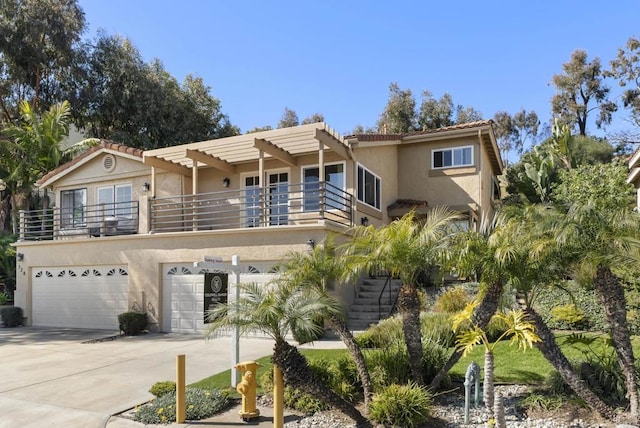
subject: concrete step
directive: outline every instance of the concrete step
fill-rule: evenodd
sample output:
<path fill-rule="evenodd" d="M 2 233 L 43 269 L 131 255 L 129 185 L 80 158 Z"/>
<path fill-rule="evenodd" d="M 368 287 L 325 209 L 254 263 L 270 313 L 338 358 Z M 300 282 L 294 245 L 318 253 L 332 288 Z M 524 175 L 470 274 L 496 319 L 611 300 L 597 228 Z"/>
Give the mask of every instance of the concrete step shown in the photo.
<path fill-rule="evenodd" d="M 349 308 L 349 312 L 373 312 L 378 313 L 380 309 L 381 313 L 390 312 L 392 305 L 388 304 L 378 306 L 380 305 L 374 304 L 376 305 L 353 305 Z"/>

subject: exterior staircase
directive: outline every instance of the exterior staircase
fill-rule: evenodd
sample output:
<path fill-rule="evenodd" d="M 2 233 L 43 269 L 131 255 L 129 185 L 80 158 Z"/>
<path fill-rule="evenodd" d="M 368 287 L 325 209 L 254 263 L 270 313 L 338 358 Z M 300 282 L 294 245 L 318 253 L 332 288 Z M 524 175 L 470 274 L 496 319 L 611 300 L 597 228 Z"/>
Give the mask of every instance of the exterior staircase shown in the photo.
<path fill-rule="evenodd" d="M 362 284 L 359 288 L 353 302 L 350 306 L 347 316 L 347 324 L 352 331 L 359 331 L 366 330 L 371 324 L 377 324 L 380 320 L 388 317 L 396 300 L 400 288 L 401 282 L 399 279 L 387 278 L 386 276 L 373 278 L 369 277 L 364 279 Z"/>

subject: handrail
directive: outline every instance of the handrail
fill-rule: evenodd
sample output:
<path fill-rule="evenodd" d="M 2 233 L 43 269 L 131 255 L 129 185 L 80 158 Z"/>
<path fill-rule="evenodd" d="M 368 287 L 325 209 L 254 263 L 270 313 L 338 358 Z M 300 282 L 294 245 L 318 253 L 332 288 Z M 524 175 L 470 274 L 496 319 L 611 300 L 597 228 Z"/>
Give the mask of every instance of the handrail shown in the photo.
<path fill-rule="evenodd" d="M 80 206 L 72 208 L 62 208 L 58 207 L 47 209 L 24 211 L 20 211 L 20 241 L 64 239 L 81 236 L 90 237 L 138 234 L 139 218 L 139 201 L 123 201 Z"/>
<path fill-rule="evenodd" d="M 391 288 L 390 284 L 391 280 L 391 274 L 389 273 L 386 278 L 385 284 L 384 284 L 383 288 L 380 293 L 378 299 L 379 320 L 383 319 L 382 318 L 381 303 L 383 293 L 389 284 L 389 292 L 388 290 L 389 296 L 389 303 L 391 303 Z"/>
<path fill-rule="evenodd" d="M 308 182 L 300 184 L 276 184 L 269 186 L 187 195 L 180 195 L 151 199 L 150 204 L 150 231 L 153 233 L 210 230 L 280 226 L 312 221 L 328 221 L 349 226 L 353 225 L 353 195 L 327 182 Z"/>

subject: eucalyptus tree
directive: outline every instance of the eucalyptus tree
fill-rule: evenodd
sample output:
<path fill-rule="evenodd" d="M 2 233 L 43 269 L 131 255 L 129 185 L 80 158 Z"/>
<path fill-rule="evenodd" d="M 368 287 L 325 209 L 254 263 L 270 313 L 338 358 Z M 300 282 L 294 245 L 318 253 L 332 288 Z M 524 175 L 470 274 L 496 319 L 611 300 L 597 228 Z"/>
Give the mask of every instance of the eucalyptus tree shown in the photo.
<path fill-rule="evenodd" d="M 37 107 L 41 100 L 46 100 L 45 107 L 60 100 L 55 100 L 55 95 L 59 90 L 62 83 L 60 77 L 66 70 L 73 68 L 79 54 L 78 50 L 81 36 L 85 28 L 85 18 L 84 13 L 76 0 L 3 0 L 0 4 L 0 77 L 0 109 L 2 114 L 0 122 L 12 122 L 20 116 L 19 107 L 21 100 L 30 102 Z"/>
<path fill-rule="evenodd" d="M 345 278 L 349 278 L 349 270 L 343 259 L 335 254 L 334 237 L 328 237 L 322 245 L 316 245 L 311 252 L 298 252 L 291 255 L 290 260 L 286 263 L 283 275 L 286 280 L 301 286 L 313 286 L 323 293 L 327 293 L 328 287 L 336 284 Z M 347 325 L 342 315 L 328 314 L 325 320 L 330 328 L 334 330 L 345 344 L 355 362 L 363 388 L 365 413 L 367 413 L 373 394 L 371 378 L 361 349 Z"/>
<path fill-rule="evenodd" d="M 556 89 L 556 94 L 551 98 L 552 111 L 565 122 L 577 126 L 579 135 L 586 135 L 587 123 L 590 113 L 598 112 L 595 122 L 598 128 L 610 123 L 613 114 L 617 109 L 616 104 L 609 99 L 610 88 L 603 82 L 603 72 L 599 58 L 588 61 L 587 51 L 578 49 L 572 52 L 570 61 L 562 65 L 563 72 L 553 76 L 552 83 Z"/>
<path fill-rule="evenodd" d="M 385 270 L 391 275 L 400 277 L 402 283 L 398 298 L 398 310 L 402 318 L 404 340 L 407 348 L 413 380 L 420 385 L 424 385 L 422 362 L 422 341 L 420 323 L 420 303 L 418 293 L 418 278 L 421 273 L 438 264 L 443 252 L 447 251 L 446 244 L 453 222 L 461 219 L 461 215 L 443 207 L 435 207 L 429 211 L 425 219 L 420 219 L 412 212 L 389 224 L 376 228 L 372 226 L 356 226 L 350 230 L 351 239 L 343 246 L 351 271 L 358 272 Z"/>
<path fill-rule="evenodd" d="M 346 414 L 363 427 L 371 427 L 371 423 L 350 403 L 328 388 L 310 368 L 305 358 L 296 347 L 287 342 L 287 336 L 293 333 L 303 337 L 317 335 L 322 326 L 315 322 L 318 314 L 331 315 L 339 315 L 341 311 L 340 305 L 317 287 L 307 287 L 293 284 L 289 281 L 276 281 L 268 285 L 248 284 L 240 284 L 240 298 L 236 301 L 218 305 L 208 313 L 208 338 L 225 332 L 231 327 L 238 327 L 241 334 L 256 332 L 264 334 L 275 341 L 272 359 L 273 363 L 282 371 L 287 385 L 308 393 Z"/>
<path fill-rule="evenodd" d="M 640 126 L 640 39 L 630 36 L 624 48 L 619 49 L 616 58 L 610 62 L 611 70 L 605 73 L 607 76 L 611 76 L 617 79 L 621 87 L 625 88 L 622 95 L 622 99 L 624 107 L 629 109 L 631 118 L 636 126 Z"/>

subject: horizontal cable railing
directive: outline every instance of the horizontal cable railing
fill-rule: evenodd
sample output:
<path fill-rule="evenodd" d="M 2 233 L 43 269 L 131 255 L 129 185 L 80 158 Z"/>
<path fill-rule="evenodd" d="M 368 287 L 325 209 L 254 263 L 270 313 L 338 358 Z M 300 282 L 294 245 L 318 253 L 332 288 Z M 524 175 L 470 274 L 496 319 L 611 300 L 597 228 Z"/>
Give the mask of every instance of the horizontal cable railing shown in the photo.
<path fill-rule="evenodd" d="M 244 189 L 157 198 L 150 201 L 150 231 L 154 233 L 260 227 L 266 227 L 308 223 L 313 221 L 326 220 L 350 226 L 352 222 L 353 196 L 330 183 L 322 182 L 309 182 L 302 184 L 276 184 L 263 188 L 253 187 Z"/>
<path fill-rule="evenodd" d="M 32 241 L 37 240 L 44 240 L 63 239 L 75 237 L 92 237 L 134 234 L 138 233 L 139 219 L 139 201 L 125 201 L 127 202 L 108 203 L 93 205 L 83 205 L 67 208 L 59 208 L 25 211 L 20 211 L 20 240 Z"/>

